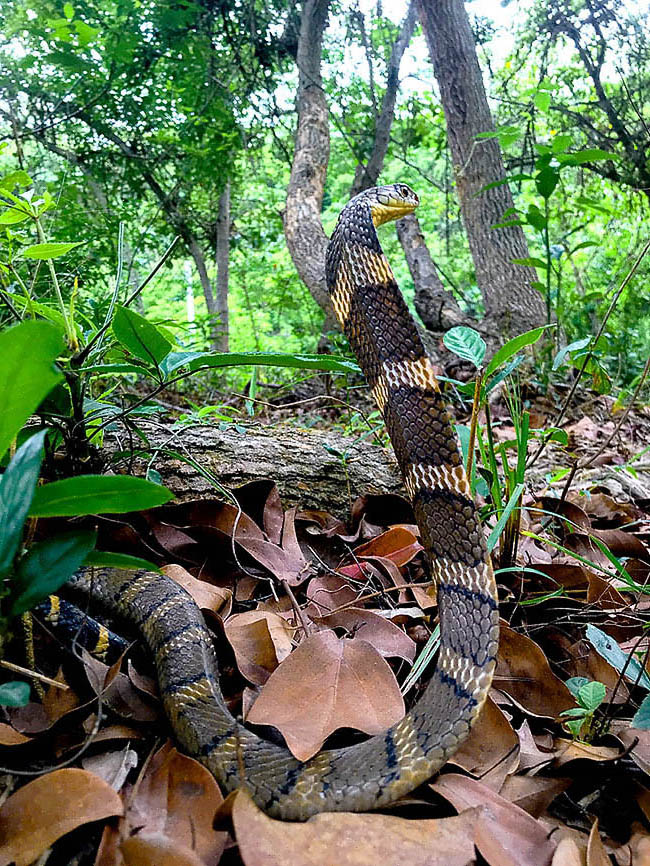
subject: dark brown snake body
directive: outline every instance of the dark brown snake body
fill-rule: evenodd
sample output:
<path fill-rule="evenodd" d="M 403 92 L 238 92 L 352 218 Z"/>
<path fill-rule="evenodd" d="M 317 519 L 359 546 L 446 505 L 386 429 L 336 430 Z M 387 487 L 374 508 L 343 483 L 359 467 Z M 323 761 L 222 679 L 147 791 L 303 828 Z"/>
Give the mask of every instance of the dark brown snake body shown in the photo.
<path fill-rule="evenodd" d="M 436 669 L 421 699 L 401 721 L 382 734 L 345 749 L 324 751 L 305 763 L 297 760 L 284 748 L 262 739 L 239 723 L 229 712 L 219 687 L 217 666 L 210 635 L 194 602 L 175 582 L 156 574 L 105 569 L 82 573 L 74 581 L 138 627 L 153 654 L 164 707 L 180 747 L 203 763 L 227 791 L 243 785 L 259 806 L 272 816 L 301 821 L 320 811 L 360 811 L 384 805 L 404 795 L 435 773 L 466 737 L 485 700 L 493 674 L 498 638 L 498 621 L 495 584 L 484 540 L 446 407 L 439 392 L 431 364 L 378 241 L 375 226 L 415 210 L 419 199 L 404 183 L 365 191 L 350 201 L 341 214 L 327 252 L 327 281 L 336 313 L 371 388 L 393 444 L 438 587 L 441 646 Z"/>

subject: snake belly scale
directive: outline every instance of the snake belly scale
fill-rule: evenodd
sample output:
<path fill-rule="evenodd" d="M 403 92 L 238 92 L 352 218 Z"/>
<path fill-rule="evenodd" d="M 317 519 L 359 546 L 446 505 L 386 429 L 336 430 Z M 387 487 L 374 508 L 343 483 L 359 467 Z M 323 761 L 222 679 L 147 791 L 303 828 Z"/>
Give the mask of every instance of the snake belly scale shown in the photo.
<path fill-rule="evenodd" d="M 209 769 L 226 791 L 245 786 L 257 804 L 273 817 L 301 821 L 321 811 L 362 811 L 389 804 L 432 776 L 465 739 L 486 698 L 494 669 L 498 637 L 498 618 L 495 583 L 480 526 L 448 413 L 428 358 L 377 238 L 376 226 L 409 213 L 419 204 L 416 194 L 404 183 L 370 189 L 353 198 L 341 213 L 327 251 L 326 277 L 334 308 L 381 411 L 403 475 L 437 585 L 441 642 L 438 664 L 422 697 L 403 719 L 385 732 L 348 748 L 324 751 L 305 763 L 295 759 L 287 749 L 256 736 L 231 715 L 220 690 L 217 664 L 210 635 L 194 602 L 175 582 L 158 574 L 107 569 L 83 570 L 72 582 L 135 625 L 142 634 L 154 658 L 162 701 L 179 746 Z"/>

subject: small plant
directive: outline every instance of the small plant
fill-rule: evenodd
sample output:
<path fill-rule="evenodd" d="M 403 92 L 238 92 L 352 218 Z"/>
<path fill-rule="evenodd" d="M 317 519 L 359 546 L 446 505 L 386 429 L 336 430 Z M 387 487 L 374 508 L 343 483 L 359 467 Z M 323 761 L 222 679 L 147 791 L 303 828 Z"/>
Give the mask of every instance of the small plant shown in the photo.
<path fill-rule="evenodd" d="M 597 711 L 605 699 L 607 689 L 603 683 L 596 681 L 592 681 L 584 677 L 573 677 L 566 681 L 566 685 L 576 700 L 578 706 L 564 711 L 560 715 L 566 718 L 564 725 L 575 740 L 590 742 L 599 732 L 595 717 Z"/>

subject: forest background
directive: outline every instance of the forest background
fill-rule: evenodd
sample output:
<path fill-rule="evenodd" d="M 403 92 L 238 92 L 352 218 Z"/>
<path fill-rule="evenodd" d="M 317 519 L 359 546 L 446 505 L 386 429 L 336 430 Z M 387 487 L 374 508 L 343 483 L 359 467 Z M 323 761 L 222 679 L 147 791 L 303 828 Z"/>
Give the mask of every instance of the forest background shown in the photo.
<path fill-rule="evenodd" d="M 382 243 L 409 303 L 434 334 L 484 312 L 484 299 L 460 210 L 457 157 L 450 152 L 440 90 L 414 6 L 395 4 L 248 2 L 53 2 L 7 0 L 0 11 L 0 116 L 3 138 L 0 166 L 3 190 L 45 198 L 44 237 L 36 238 L 32 222 L 14 224 L 11 213 L 0 216 L 8 259 L 34 240 L 79 244 L 58 261 L 60 289 L 67 304 L 72 296 L 77 317 L 95 325 L 104 321 L 119 271 L 118 302 L 141 283 L 175 237 L 180 241 L 136 301 L 138 311 L 165 328 L 178 348 L 314 352 L 327 321 L 305 267 L 319 265 L 319 237 L 306 252 L 291 234 L 292 220 L 308 240 L 323 230 L 309 223 L 322 192 L 322 226 L 328 236 L 347 197 L 369 183 L 406 181 L 423 201 L 418 213 L 421 245 L 430 263 L 428 282 L 411 262 L 410 270 L 393 228 L 382 230 Z M 477 152 L 498 141 L 516 208 L 497 215 L 507 225 L 522 224 L 528 249 L 515 267 L 544 299 L 531 326 L 558 317 L 556 347 L 572 345 L 562 360 L 579 364 L 586 338 L 596 333 L 615 290 L 643 245 L 650 192 L 648 105 L 649 49 L 644 6 L 606 0 L 548 0 L 536 4 L 466 5 L 494 121 L 473 138 Z M 630 387 L 641 372 L 650 342 L 646 261 L 641 262 L 638 280 L 622 294 L 595 350 L 599 390 Z M 300 93 L 300 32 L 312 15 L 308 45 L 320 55 L 308 59 L 322 79 L 329 121 L 320 153 L 324 187 L 287 194 L 292 169 Z M 38 267 L 25 277 L 35 298 L 47 304 L 55 298 L 48 268 Z M 4 299 L 20 296 L 12 271 L 2 273 Z M 437 297 L 451 313 L 431 321 Z M 250 374 L 239 370 L 227 382 L 241 386 Z"/>

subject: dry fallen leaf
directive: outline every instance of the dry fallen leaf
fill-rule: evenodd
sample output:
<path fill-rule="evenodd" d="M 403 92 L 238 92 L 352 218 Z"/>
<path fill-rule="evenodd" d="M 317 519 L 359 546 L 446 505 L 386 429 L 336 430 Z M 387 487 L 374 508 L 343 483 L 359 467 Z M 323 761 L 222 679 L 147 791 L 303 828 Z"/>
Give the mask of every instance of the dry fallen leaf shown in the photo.
<path fill-rule="evenodd" d="M 105 832 L 95 866 L 161 866 L 165 864 L 177 866 L 217 866 L 227 839 L 225 833 L 213 830 L 212 823 L 215 811 L 223 801 L 218 785 L 210 772 L 196 761 L 181 754 L 168 742 L 151 759 L 133 789 L 133 793 L 127 796 L 128 808 L 118 827 Z"/>
<path fill-rule="evenodd" d="M 374 648 L 364 640 L 338 639 L 333 632 L 327 631 L 310 636 L 274 671 L 251 710 L 247 720 L 254 724 L 272 725 L 280 730 L 295 757 L 304 761 L 316 754 L 329 734 L 341 727 L 350 727 L 372 734 L 380 733 L 404 716 L 404 703 L 396 680 L 389 666 Z"/>
<path fill-rule="evenodd" d="M 292 638 L 294 631 L 284 618 L 272 611 L 249 611 L 231 616 L 225 623 L 225 633 L 234 651 L 238 667 L 243 676 L 255 685 L 263 685 L 278 665 L 290 654 L 292 647 Z"/>
<path fill-rule="evenodd" d="M 489 697 L 468 737 L 449 761 L 479 778 L 487 785 L 495 790 L 499 790 L 506 776 L 515 770 L 519 761 L 519 739 L 508 720 L 498 706 Z"/>
<path fill-rule="evenodd" d="M 620 749 L 612 747 L 600 746 L 596 746 L 576 741 L 571 741 L 561 738 L 557 738 L 554 743 L 556 750 L 556 754 L 554 760 L 554 766 L 559 767 L 575 760 L 584 759 L 600 762 L 614 760 L 620 757 L 621 753 Z"/>
<path fill-rule="evenodd" d="M 35 860 L 59 838 L 84 824 L 123 814 L 123 806 L 121 798 L 106 782 L 92 773 L 78 769 L 61 769 L 40 777 L 28 783 L 7 799 L 0 810 L 0 866 L 15 862 L 16 866 L 28 866 Z"/>
<path fill-rule="evenodd" d="M 473 779 L 457 774 L 443 774 L 432 787 L 459 811 L 477 806 L 483 806 L 476 828 L 475 842 L 482 855 L 491 866 L 550 866 L 556 844 L 549 840 L 543 826 L 523 810 L 509 802 L 486 786 Z"/>
<path fill-rule="evenodd" d="M 553 857 L 551 866 L 586 866 L 586 850 L 581 850 L 577 843 L 572 839 L 567 837 L 560 840 Z"/>
<path fill-rule="evenodd" d="M 342 628 L 352 635 L 367 641 L 384 657 L 399 657 L 411 662 L 415 659 L 416 643 L 400 628 L 388 619 L 374 612 L 360 608 L 350 607 L 317 619 L 319 623 L 331 628 Z"/>
<path fill-rule="evenodd" d="M 596 819 L 591 829 L 587 849 L 587 866 L 611 866 L 611 861 L 605 849 L 600 837 L 598 830 L 598 819 Z"/>
<path fill-rule="evenodd" d="M 571 786 L 571 779 L 565 778 L 559 778 L 555 779 L 538 776 L 514 775 L 507 778 L 499 794 L 513 804 L 521 808 L 533 817 L 537 818 L 542 815 L 553 800 Z"/>
<path fill-rule="evenodd" d="M 473 832 L 480 809 L 469 809 L 459 816 L 441 819 L 410 820 L 384 815 L 363 815 L 347 813 L 326 813 L 317 815 L 304 824 L 283 822 L 271 819 L 258 809 L 246 793 L 240 790 L 235 798 L 231 817 L 244 866 L 355 866 L 378 864 L 385 866 L 471 866 L 474 862 Z"/>
<path fill-rule="evenodd" d="M 539 716 L 558 717 L 561 712 L 574 706 L 574 699 L 565 685 L 552 671 L 546 657 L 540 647 L 529 638 L 515 631 L 502 622 L 500 628 L 500 639 L 497 666 L 493 683 L 493 687 L 501 690 L 511 697 L 527 711 Z"/>
<path fill-rule="evenodd" d="M 232 590 L 223 587 L 219 587 L 205 581 L 196 578 L 180 565 L 170 565 L 162 567 L 161 571 L 185 589 L 192 597 L 198 606 L 202 609 L 210 610 L 223 616 L 228 615 L 232 601 Z"/>

